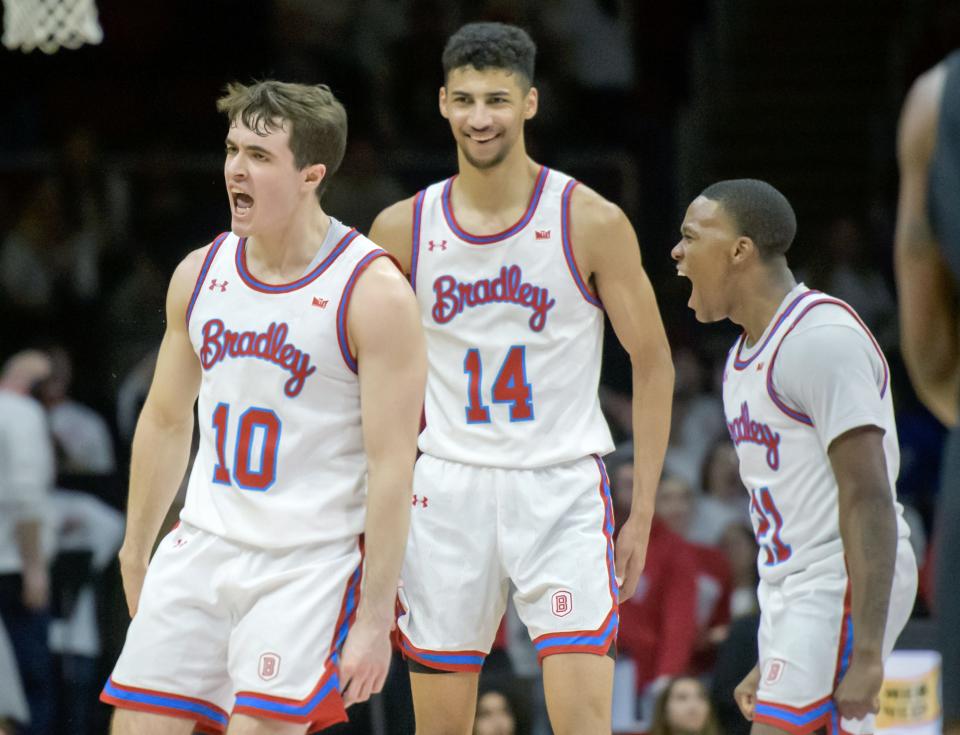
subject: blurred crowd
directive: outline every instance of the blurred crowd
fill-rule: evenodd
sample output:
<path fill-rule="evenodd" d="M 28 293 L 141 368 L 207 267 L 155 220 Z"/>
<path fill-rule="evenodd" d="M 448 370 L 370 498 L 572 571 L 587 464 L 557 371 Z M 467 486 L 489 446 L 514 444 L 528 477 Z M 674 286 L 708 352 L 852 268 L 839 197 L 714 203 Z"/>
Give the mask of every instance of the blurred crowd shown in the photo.
<path fill-rule="evenodd" d="M 656 3 L 603 0 L 444 2 L 437 0 L 276 0 L 268 2 L 214 0 L 209 3 L 144 4 L 138 13 L 125 13 L 120 2 L 100 2 L 105 45 L 44 59 L 1 59 L 0 86 L 30 78 L 36 85 L 6 96 L 0 119 L 6 133 L 0 160 L 0 412 L 0 680 L 20 683 L 0 688 L 0 733 L 104 733 L 106 712 L 96 698 L 117 653 L 127 618 L 114 557 L 121 540 L 129 447 L 162 335 L 166 284 L 179 259 L 229 226 L 219 162 L 224 129 L 213 102 L 225 81 L 261 76 L 330 83 L 351 114 L 347 156 L 324 201 L 326 211 L 365 232 L 382 207 L 455 170 L 453 143 L 436 107 L 443 41 L 460 23 L 484 17 L 530 27 L 540 48 L 537 75 L 542 111 L 528 128 L 528 147 L 537 159 L 576 176 L 623 207 L 636 226 L 672 344 L 676 374 L 672 427 L 644 576 L 634 598 L 623 601 L 614 713 L 618 732 L 744 734 L 749 727 L 733 706 L 732 689 L 756 661 L 756 547 L 719 396 L 720 366 L 736 335 L 730 327 L 695 328 L 685 305 L 689 286 L 674 277 L 670 258 L 686 195 L 678 181 L 677 120 L 688 99 L 692 41 L 715 5 L 704 0 Z M 820 221 L 801 221 L 800 275 L 806 283 L 852 303 L 890 357 L 902 455 L 898 487 L 918 557 L 927 569 L 936 541 L 930 538 L 943 430 L 915 400 L 899 357 L 891 258 L 892 198 L 858 210 L 857 202 L 841 203 Z M 535 655 L 517 618 L 509 611 L 483 678 L 476 734 L 548 733 Z M 629 362 L 611 337 L 605 347 L 602 402 L 619 447 L 607 460 L 617 517 L 624 519 L 631 494 L 632 460 Z M 398 656 L 386 693 L 353 713 L 358 722 L 341 732 L 412 733 L 412 715 L 404 665 Z M 926 616 L 932 591 L 925 577 L 915 615 Z M 145 84 L 144 69 L 159 73 L 171 83 Z"/>

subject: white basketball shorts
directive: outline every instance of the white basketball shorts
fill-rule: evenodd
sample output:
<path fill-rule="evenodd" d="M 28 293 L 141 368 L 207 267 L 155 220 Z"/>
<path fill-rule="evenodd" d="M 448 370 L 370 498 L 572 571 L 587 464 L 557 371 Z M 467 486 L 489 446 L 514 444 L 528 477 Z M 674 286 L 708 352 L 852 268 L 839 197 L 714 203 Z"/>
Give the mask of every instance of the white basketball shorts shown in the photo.
<path fill-rule="evenodd" d="M 137 612 L 131 623 L 122 653 L 101 695 L 101 700 L 114 706 L 195 720 L 203 732 L 224 732 L 231 713 L 309 724 L 311 732 L 347 719 L 339 691 L 338 666 L 340 651 L 356 613 L 360 591 L 362 556 L 358 541 L 334 548 L 329 545 L 294 548 L 282 551 L 254 549 L 181 523 L 163 539 L 149 566 Z"/>
<path fill-rule="evenodd" d="M 850 584 L 843 556 L 833 555 L 789 576 L 775 586 L 761 581 L 758 589 L 761 611 L 758 641 L 761 677 L 754 720 L 797 735 L 804 735 L 825 727 L 828 735 L 859 735 L 874 732 L 873 715 L 859 721 L 841 718 L 831 696 L 850 664 L 855 633 L 851 616 Z M 908 539 L 900 539 L 883 646 L 884 660 L 890 654 L 913 609 L 917 586 L 917 564 Z"/>
<path fill-rule="evenodd" d="M 514 604 L 531 637 L 540 661 L 547 655 L 572 652 L 605 655 L 616 641 L 618 610 L 612 539 L 614 524 L 609 485 L 602 461 L 593 456 L 555 466 L 530 470 L 493 468 L 461 464 L 423 455 L 416 464 L 410 533 L 399 595 L 401 607 L 398 623 L 404 655 L 424 666 L 443 671 L 478 671 L 490 649 L 505 608 L 510 581 L 515 585 Z"/>

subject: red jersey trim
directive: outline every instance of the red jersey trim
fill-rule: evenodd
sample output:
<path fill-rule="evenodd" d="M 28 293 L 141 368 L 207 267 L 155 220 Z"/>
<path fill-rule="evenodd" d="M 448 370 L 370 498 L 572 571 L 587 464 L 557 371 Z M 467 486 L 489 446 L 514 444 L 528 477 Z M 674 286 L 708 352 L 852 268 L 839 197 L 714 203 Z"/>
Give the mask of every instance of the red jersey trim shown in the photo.
<path fill-rule="evenodd" d="M 603 307 L 598 295 L 594 294 L 587 284 L 581 273 L 576 261 L 572 245 L 570 222 L 570 206 L 573 190 L 580 182 L 572 180 L 565 185 L 561 198 L 561 227 L 563 250 L 565 260 L 571 275 L 578 289 L 585 300 L 592 305 L 602 309 Z"/>
<path fill-rule="evenodd" d="M 810 310 L 820 305 L 827 304 L 833 304 L 844 309 L 851 315 L 864 331 L 869 338 L 880 358 L 884 369 L 884 376 L 880 391 L 881 398 L 884 397 L 889 383 L 889 368 L 885 357 L 874 336 L 853 309 L 846 303 L 837 299 L 827 297 L 808 303 L 790 326 L 784 333 L 772 355 L 767 369 L 766 386 L 768 395 L 779 410 L 790 418 L 812 427 L 813 423 L 812 418 L 804 413 L 794 409 L 787 405 L 776 392 L 773 385 L 773 374 L 774 364 L 784 340 Z"/>
<path fill-rule="evenodd" d="M 268 284 L 259 280 L 249 272 L 246 262 L 245 247 L 248 238 L 242 238 L 237 245 L 236 258 L 236 266 L 238 273 L 245 284 L 252 289 L 262 293 L 271 294 L 288 293 L 302 288 L 308 285 L 326 271 L 347 248 L 351 242 L 359 236 L 358 232 L 351 228 L 338 242 L 328 256 L 311 271 L 300 279 L 286 284 Z"/>
<path fill-rule="evenodd" d="M 384 250 L 378 249 L 372 251 L 363 257 L 355 267 L 343 290 L 338 308 L 337 319 L 338 342 L 341 354 L 347 367 L 354 373 L 358 373 L 358 366 L 357 359 L 350 349 L 347 331 L 347 317 L 350 299 L 357 280 L 360 276 L 375 259 L 382 257 L 386 257 L 400 269 L 400 265 L 394 257 Z"/>
<path fill-rule="evenodd" d="M 203 264 L 197 278 L 193 292 L 185 313 L 185 324 L 189 332 L 189 326 L 190 318 L 201 289 L 206 280 L 206 276 L 219 248 L 230 232 L 224 232 L 217 236 L 212 243 L 210 248 L 204 259 Z"/>
<path fill-rule="evenodd" d="M 441 195 L 442 210 L 448 226 L 456 236 L 466 243 L 481 245 L 492 244 L 504 240 L 517 234 L 525 228 L 532 219 L 541 197 L 550 170 L 545 166 L 541 166 L 537 176 L 536 182 L 525 212 L 514 225 L 498 233 L 490 235 L 474 235 L 461 228 L 455 217 L 450 199 L 452 184 L 456 176 L 451 177 L 444 183 Z"/>
<path fill-rule="evenodd" d="M 421 190 L 416 196 L 413 205 L 411 258 L 410 277 L 410 284 L 416 292 L 416 278 L 418 265 L 420 245 L 422 214 L 426 190 Z"/>

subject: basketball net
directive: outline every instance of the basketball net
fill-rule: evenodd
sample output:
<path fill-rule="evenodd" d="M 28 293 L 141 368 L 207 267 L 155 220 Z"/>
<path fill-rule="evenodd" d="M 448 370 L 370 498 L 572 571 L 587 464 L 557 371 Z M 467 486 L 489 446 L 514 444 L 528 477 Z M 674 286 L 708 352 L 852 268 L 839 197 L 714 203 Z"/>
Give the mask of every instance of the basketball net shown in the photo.
<path fill-rule="evenodd" d="M 4 0 L 4 26 L 2 42 L 8 49 L 29 52 L 37 48 L 50 55 L 62 47 L 75 49 L 86 43 L 99 45 L 104 35 L 99 23 L 95 0 Z"/>

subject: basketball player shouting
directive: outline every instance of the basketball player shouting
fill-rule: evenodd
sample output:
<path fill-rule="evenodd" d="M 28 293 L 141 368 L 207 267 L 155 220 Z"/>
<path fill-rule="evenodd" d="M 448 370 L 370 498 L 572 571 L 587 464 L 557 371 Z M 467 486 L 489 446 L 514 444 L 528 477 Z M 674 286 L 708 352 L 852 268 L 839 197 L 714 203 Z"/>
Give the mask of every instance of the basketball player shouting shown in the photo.
<path fill-rule="evenodd" d="M 380 690 L 389 664 L 396 586 L 407 534 L 415 443 L 426 371 L 423 338 L 411 289 L 383 250 L 323 212 L 320 194 L 343 158 L 347 113 L 326 87 L 267 82 L 230 86 L 217 106 L 229 119 L 224 169 L 233 229 L 183 259 L 172 277 L 167 304 L 167 325 L 151 390 L 138 423 L 133 449 L 127 533 L 120 555 L 126 598 L 133 618 L 122 653 L 101 697 L 117 708 L 112 731 L 122 735 L 203 731 L 242 733 L 306 733 L 346 719 L 344 708 Z M 149 553 L 187 465 L 197 394 L 201 438 L 179 526 L 165 537 L 148 567 Z"/>
<path fill-rule="evenodd" d="M 745 329 L 728 355 L 723 378 L 723 398 L 729 432 L 737 451 L 759 549 L 760 598 L 759 662 L 734 693 L 755 734 L 871 733 L 883 676 L 883 662 L 912 611 L 918 572 L 895 491 L 899 454 L 887 362 L 870 332 L 848 304 L 796 282 L 784 258 L 797 230 L 793 207 L 781 193 L 763 181 L 746 179 L 719 182 L 705 189 L 689 206 L 681 228 L 682 238 L 672 251 L 678 272 L 693 283 L 690 305 L 699 321 L 712 322 L 727 318 Z"/>

